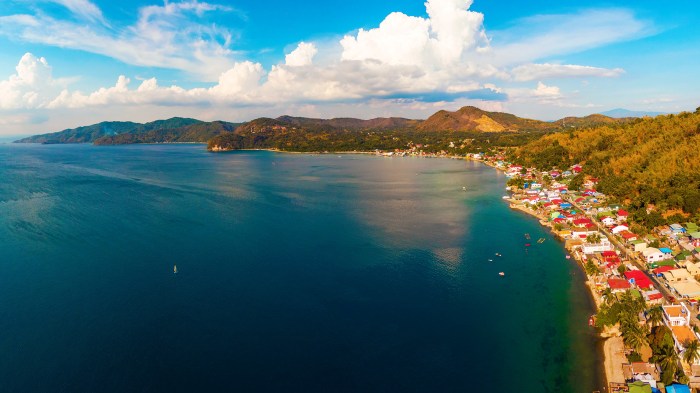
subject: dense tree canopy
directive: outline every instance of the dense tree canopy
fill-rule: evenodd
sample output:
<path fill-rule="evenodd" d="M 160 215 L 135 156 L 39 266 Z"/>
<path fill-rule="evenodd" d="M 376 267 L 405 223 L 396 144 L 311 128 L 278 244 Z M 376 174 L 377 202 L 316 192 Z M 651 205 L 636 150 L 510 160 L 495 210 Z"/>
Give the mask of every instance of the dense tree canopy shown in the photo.
<path fill-rule="evenodd" d="M 626 201 L 643 209 L 652 204 L 663 210 L 681 209 L 687 213 L 698 213 L 700 206 L 700 112 L 694 112 L 640 119 L 629 123 L 605 125 L 566 133 L 553 133 L 536 140 L 516 150 L 513 157 L 518 162 L 543 169 L 554 167 L 563 168 L 575 163 L 583 163 L 585 173 L 600 179 L 598 190 Z"/>

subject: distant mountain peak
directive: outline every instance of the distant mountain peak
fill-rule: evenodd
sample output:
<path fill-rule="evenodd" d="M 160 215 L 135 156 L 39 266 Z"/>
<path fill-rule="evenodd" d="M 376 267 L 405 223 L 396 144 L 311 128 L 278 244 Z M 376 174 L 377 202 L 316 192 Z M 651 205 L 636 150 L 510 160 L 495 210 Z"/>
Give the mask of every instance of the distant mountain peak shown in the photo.
<path fill-rule="evenodd" d="M 665 114 L 667 114 L 663 112 L 643 111 L 637 111 L 621 108 L 616 108 L 611 110 L 599 113 L 612 118 L 629 118 L 631 117 L 636 118 L 650 116 L 648 117 L 653 117 Z"/>

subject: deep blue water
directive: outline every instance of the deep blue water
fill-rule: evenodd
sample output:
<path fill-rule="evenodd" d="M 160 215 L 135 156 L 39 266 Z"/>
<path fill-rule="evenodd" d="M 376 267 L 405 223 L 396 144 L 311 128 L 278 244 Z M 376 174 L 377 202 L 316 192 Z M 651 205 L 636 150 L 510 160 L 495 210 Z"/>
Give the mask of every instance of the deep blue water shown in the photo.
<path fill-rule="evenodd" d="M 592 310 L 579 269 L 564 258 L 563 248 L 531 218 L 510 210 L 501 199 L 505 180 L 501 173 L 480 164 L 456 160 L 355 156 L 277 154 L 266 152 L 207 153 L 202 145 L 163 145 L 100 147 L 81 145 L 0 145 L 0 392 L 180 392 L 203 391 L 317 392 L 458 392 L 487 390 L 497 392 L 591 392 L 598 383 L 594 333 L 585 324 Z M 524 233 L 531 233 L 533 246 L 526 251 Z"/>

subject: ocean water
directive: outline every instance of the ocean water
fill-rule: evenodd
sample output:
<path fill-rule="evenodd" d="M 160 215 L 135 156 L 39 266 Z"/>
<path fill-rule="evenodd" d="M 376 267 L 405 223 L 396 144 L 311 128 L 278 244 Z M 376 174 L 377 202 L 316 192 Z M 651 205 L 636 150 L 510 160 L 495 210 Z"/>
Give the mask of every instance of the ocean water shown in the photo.
<path fill-rule="evenodd" d="M 84 145 L 0 145 L 0 392 L 181 392 L 206 391 L 273 392 L 590 392 L 600 386 L 595 334 L 586 325 L 592 309 L 579 268 L 565 258 L 563 247 L 532 218 L 509 209 L 502 199 L 505 177 L 490 167 L 460 160 L 376 157 L 356 155 L 303 155 L 263 152 L 207 153 L 202 145 L 162 145 L 99 147 Z"/>

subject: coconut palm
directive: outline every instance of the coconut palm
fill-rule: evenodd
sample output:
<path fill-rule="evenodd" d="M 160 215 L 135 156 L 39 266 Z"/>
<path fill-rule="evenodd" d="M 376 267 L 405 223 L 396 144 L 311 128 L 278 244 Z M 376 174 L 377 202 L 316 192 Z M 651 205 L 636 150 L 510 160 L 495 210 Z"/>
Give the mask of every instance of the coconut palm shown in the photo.
<path fill-rule="evenodd" d="M 599 234 L 595 233 L 593 234 L 591 234 L 586 237 L 586 242 L 590 243 L 591 244 L 598 244 L 601 240 L 601 238 Z"/>
<path fill-rule="evenodd" d="M 584 269 L 585 271 L 588 276 L 594 276 L 599 275 L 600 271 L 596 265 L 590 260 L 585 264 Z"/>
<path fill-rule="evenodd" d="M 685 362 L 692 365 L 696 360 L 700 360 L 700 342 L 697 340 L 690 341 L 686 341 L 683 345 L 685 349 L 682 353 L 682 357 Z"/>
<path fill-rule="evenodd" d="M 674 347 L 670 345 L 664 345 L 659 348 L 656 354 L 657 360 L 662 370 L 662 379 L 665 384 L 669 384 L 673 382 L 673 378 L 677 370 L 679 369 L 678 364 L 679 359 Z"/>
<path fill-rule="evenodd" d="M 626 346 L 633 349 L 637 352 L 647 341 L 646 336 L 646 332 L 641 326 L 637 324 L 626 326 L 628 327 L 622 332 L 623 336 L 623 341 Z"/>
<path fill-rule="evenodd" d="M 614 303 L 616 299 L 611 289 L 609 288 L 605 288 L 601 294 L 606 304 L 610 305 Z"/>
<path fill-rule="evenodd" d="M 657 305 L 649 309 L 647 315 L 647 323 L 648 323 L 653 327 L 661 325 L 663 322 L 663 311 L 661 306 Z"/>

